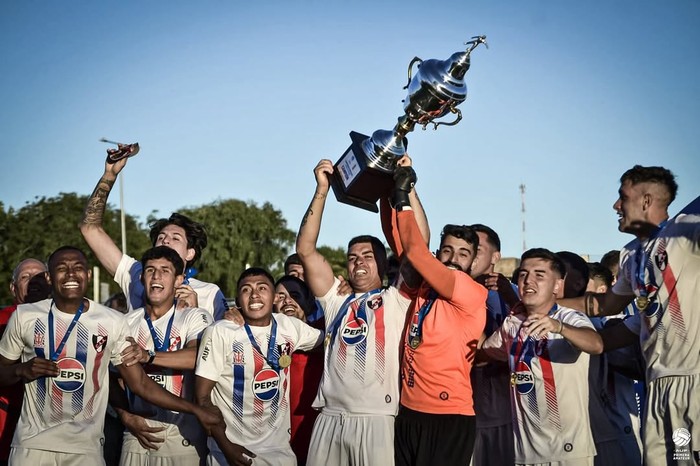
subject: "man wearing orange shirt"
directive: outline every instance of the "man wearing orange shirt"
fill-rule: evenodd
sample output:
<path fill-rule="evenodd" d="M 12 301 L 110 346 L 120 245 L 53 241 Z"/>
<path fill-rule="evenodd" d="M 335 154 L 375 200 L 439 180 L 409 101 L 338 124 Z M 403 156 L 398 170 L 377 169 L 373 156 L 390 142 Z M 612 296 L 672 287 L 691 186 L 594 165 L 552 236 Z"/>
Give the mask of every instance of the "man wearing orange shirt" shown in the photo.
<path fill-rule="evenodd" d="M 470 463 L 475 437 L 475 419 L 470 378 L 471 367 L 478 340 L 485 327 L 487 290 L 468 275 L 480 241 L 476 232 L 469 226 L 446 225 L 442 232 L 439 251 L 433 256 L 423 240 L 408 201 L 408 196 L 416 180 L 416 174 L 403 158 L 394 176 L 395 182 L 392 203 L 397 212 L 397 221 L 403 253 L 414 268 L 424 279 L 409 309 L 409 321 L 402 340 L 401 389 L 400 409 L 395 424 L 395 465 L 464 465 Z"/>

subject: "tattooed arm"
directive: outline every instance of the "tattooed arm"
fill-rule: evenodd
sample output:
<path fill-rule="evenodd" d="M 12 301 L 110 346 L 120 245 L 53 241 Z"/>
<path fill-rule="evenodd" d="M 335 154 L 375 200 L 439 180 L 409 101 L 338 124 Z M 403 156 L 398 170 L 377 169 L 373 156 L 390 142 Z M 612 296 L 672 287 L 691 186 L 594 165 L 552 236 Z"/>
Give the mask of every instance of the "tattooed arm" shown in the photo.
<path fill-rule="evenodd" d="M 315 296 L 324 296 L 332 287 L 334 280 L 334 274 L 330 265 L 317 249 L 317 243 L 323 212 L 330 186 L 329 176 L 333 173 L 333 165 L 331 161 L 324 159 L 319 162 L 314 170 L 317 186 L 313 197 L 300 226 L 296 242 L 296 250 L 303 264 L 306 282 Z"/>
<path fill-rule="evenodd" d="M 105 164 L 105 170 L 89 199 L 85 209 L 83 218 L 79 226 L 81 232 L 85 240 L 99 261 L 113 277 L 123 256 L 121 251 L 103 228 L 103 218 L 108 197 L 119 173 L 125 165 L 127 158 L 112 164 Z"/>

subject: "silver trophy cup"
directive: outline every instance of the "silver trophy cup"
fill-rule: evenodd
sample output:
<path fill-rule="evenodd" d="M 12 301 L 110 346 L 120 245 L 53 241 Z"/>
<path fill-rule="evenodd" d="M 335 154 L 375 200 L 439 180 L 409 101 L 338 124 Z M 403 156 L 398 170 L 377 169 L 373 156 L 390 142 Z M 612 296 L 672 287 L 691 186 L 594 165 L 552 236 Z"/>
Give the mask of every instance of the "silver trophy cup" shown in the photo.
<path fill-rule="evenodd" d="M 433 124 L 435 130 L 440 125 L 454 126 L 462 119 L 461 111 L 456 107 L 467 98 L 467 86 L 464 78 L 470 66 L 470 53 L 480 44 L 486 44 L 486 36 L 476 36 L 464 45 L 469 45 L 466 51 L 457 52 L 445 60 L 430 59 L 426 61 L 416 57 L 408 64 L 408 84 L 403 88 L 408 90 L 404 105 L 404 114 L 398 118 L 398 122 L 392 130 L 376 130 L 371 137 L 352 131 L 350 135 L 352 143 L 335 165 L 331 185 L 338 201 L 373 212 L 378 212 L 377 200 L 388 195 L 393 184 L 393 174 L 398 159 L 406 154 L 407 134 L 419 125 L 426 129 L 427 125 Z M 452 112 L 455 116 L 454 121 L 434 121 Z M 416 63 L 418 70 L 414 76 L 413 69 Z"/>

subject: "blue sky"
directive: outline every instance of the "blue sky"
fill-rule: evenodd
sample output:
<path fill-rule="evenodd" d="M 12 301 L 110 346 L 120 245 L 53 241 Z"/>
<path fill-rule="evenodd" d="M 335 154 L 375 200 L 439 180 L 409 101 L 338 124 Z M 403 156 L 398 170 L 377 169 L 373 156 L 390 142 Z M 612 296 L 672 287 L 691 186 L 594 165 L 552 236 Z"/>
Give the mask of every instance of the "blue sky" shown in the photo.
<path fill-rule="evenodd" d="M 596 257 L 633 239 L 618 232 L 613 209 L 620 175 L 634 164 L 666 166 L 677 174 L 680 190 L 673 213 L 699 195 L 698 124 L 700 120 L 700 2 L 695 0 L 651 1 L 433 1 L 190 1 L 50 2 L 29 0 L 0 3 L 0 131 L 3 167 L 0 173 L 0 201 L 16 209 L 40 196 L 54 196 L 61 192 L 90 193 L 102 172 L 106 146 L 98 138 L 141 143 L 141 153 L 127 164 L 124 174 L 126 211 L 143 219 L 154 209 L 164 216 L 180 208 L 230 198 L 272 203 L 296 230 L 314 189 L 313 168 L 320 158 L 338 159 L 350 144 L 349 130 L 365 133 L 391 128 L 402 113 L 407 64 L 413 57 L 446 59 L 473 35 L 486 34 L 490 48 L 475 49 L 467 79 L 470 97 L 460 107 L 465 118 L 458 126 L 409 133 L 410 149 L 419 178 L 418 185 L 436 240 L 444 223 L 486 223 L 500 233 L 505 257 L 522 253 L 520 183 L 526 184 L 526 245 L 570 250 Z M 319 243 L 336 247 L 359 233 L 381 234 L 377 215 L 331 201 L 327 206 Z M 116 188 L 110 200 L 119 203 Z"/>

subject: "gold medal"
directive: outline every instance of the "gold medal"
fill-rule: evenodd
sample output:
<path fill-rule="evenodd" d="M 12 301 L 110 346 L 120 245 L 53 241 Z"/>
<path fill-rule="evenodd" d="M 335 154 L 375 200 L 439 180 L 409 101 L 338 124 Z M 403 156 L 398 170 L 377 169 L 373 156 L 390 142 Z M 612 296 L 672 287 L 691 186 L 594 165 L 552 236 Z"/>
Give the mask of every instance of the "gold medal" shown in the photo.
<path fill-rule="evenodd" d="M 515 372 L 512 372 L 510 377 L 511 385 L 514 386 L 516 385 L 517 376 Z"/>
<path fill-rule="evenodd" d="M 409 342 L 409 346 L 414 350 L 418 348 L 422 342 L 420 338 L 421 337 L 414 336 L 416 337 L 412 337 Z"/>
<path fill-rule="evenodd" d="M 646 296 L 638 296 L 635 300 L 636 305 L 639 310 L 643 312 L 648 306 L 650 302 L 649 298 Z"/>
<path fill-rule="evenodd" d="M 292 358 L 290 355 L 284 354 L 279 357 L 278 363 L 281 368 L 286 368 L 290 366 L 292 362 Z"/>
<path fill-rule="evenodd" d="M 327 333 L 324 342 L 324 346 L 327 348 L 330 344 L 331 340 L 331 336 L 330 333 Z"/>

